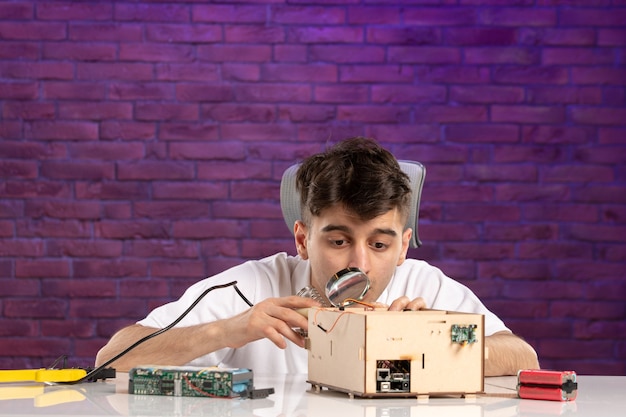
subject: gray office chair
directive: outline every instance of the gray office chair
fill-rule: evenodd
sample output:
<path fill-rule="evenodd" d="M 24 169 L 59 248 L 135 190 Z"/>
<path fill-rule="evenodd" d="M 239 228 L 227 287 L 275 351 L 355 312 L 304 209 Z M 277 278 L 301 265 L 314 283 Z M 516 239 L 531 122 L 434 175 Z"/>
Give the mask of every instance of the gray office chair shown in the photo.
<path fill-rule="evenodd" d="M 409 177 L 412 190 L 412 198 L 410 212 L 408 218 L 406 227 L 413 230 L 412 236 L 409 243 L 410 247 L 415 248 L 421 246 L 417 231 L 419 211 L 419 204 L 425 176 L 425 167 L 419 162 L 401 160 L 399 161 L 401 168 Z M 280 188 L 280 197 L 281 209 L 287 226 L 293 234 L 294 221 L 301 219 L 300 206 L 300 197 L 299 193 L 296 189 L 296 174 L 300 164 L 294 164 L 285 171 L 282 177 Z"/>

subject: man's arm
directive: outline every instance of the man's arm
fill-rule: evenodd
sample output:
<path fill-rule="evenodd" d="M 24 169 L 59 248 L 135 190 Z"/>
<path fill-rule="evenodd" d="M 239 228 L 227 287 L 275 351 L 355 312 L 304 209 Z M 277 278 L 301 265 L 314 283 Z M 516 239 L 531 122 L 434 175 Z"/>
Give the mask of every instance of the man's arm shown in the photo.
<path fill-rule="evenodd" d="M 267 338 L 282 349 L 287 347 L 287 339 L 300 346 L 304 347 L 304 338 L 293 330 L 293 328 L 307 328 L 307 319 L 293 309 L 312 307 L 319 305 L 313 299 L 295 296 L 280 298 L 273 298 L 262 301 L 244 312 L 231 318 L 187 327 L 175 327 L 141 344 L 111 364 L 116 370 L 125 372 L 137 365 L 153 364 L 174 366 L 186 364 L 192 360 L 223 348 L 237 348 L 259 339 Z M 142 338 L 159 329 L 142 326 L 135 324 L 120 330 L 111 339 L 98 353 L 96 359 L 96 366 L 99 366 Z"/>
<path fill-rule="evenodd" d="M 503 331 L 494 334 L 490 336 L 485 337 L 485 346 L 488 351 L 486 356 L 485 365 L 485 376 L 516 375 L 519 369 L 539 369 L 539 365 L 537 355 L 534 349 L 526 342 L 517 336 L 509 332 Z"/>

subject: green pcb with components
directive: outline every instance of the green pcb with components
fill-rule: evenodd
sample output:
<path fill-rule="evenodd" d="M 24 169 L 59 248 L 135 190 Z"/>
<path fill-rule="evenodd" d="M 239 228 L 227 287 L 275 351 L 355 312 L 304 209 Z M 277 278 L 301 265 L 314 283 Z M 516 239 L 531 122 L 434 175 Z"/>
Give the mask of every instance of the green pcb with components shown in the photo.
<path fill-rule="evenodd" d="M 453 343 L 466 344 L 470 344 L 474 343 L 478 341 L 476 334 L 477 325 L 473 324 L 469 325 L 462 325 L 454 324 L 451 328 L 451 339 Z"/>
<path fill-rule="evenodd" d="M 144 366 L 133 368 L 129 373 L 129 393 L 143 395 L 185 396 L 194 397 L 235 397 L 246 396 L 248 392 L 253 391 L 253 376 L 251 370 L 239 368 L 233 369 L 208 368 L 188 366 L 174 367 Z"/>

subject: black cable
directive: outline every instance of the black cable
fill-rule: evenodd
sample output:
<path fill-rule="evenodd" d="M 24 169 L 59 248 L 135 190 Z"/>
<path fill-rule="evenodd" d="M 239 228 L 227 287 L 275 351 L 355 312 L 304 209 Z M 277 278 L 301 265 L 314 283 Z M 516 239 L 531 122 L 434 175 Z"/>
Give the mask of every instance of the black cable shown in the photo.
<path fill-rule="evenodd" d="M 58 384 L 73 385 L 88 380 L 99 373 L 109 365 L 123 356 L 144 342 L 161 334 L 170 329 L 180 322 L 201 300 L 205 296 L 210 292 L 214 290 L 233 286 L 238 295 L 251 307 L 254 305 L 240 292 L 236 285 L 237 281 L 233 281 L 228 283 L 211 287 L 207 289 L 201 294 L 196 299 L 182 314 L 169 325 L 150 334 L 140 339 L 118 354 L 101 365 L 95 368 L 81 378 L 74 381 L 58 382 Z"/>

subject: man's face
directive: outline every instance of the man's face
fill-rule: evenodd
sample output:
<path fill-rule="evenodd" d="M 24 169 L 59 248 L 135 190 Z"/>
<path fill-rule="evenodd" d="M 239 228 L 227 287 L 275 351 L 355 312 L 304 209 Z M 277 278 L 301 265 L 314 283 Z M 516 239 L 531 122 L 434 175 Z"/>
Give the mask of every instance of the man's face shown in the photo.
<path fill-rule="evenodd" d="M 310 227 L 306 227 L 302 222 L 297 222 L 295 228 L 295 239 L 298 252 L 301 257 L 310 261 L 311 267 L 311 283 L 322 295 L 329 278 L 337 272 L 348 267 L 358 267 L 370 278 L 371 287 L 363 299 L 367 302 L 374 302 L 385 289 L 394 273 L 396 266 L 401 264 L 405 259 L 412 231 L 408 229 L 403 234 L 404 222 L 397 209 L 392 210 L 369 221 L 363 221 L 348 212 L 340 205 L 326 210 L 319 216 L 313 216 Z"/>

